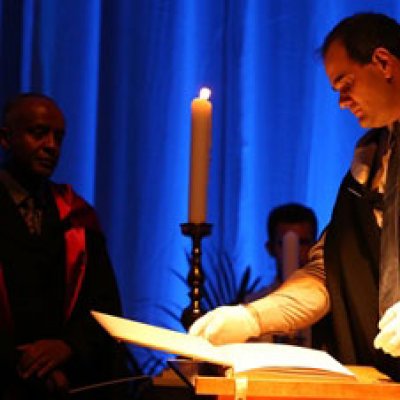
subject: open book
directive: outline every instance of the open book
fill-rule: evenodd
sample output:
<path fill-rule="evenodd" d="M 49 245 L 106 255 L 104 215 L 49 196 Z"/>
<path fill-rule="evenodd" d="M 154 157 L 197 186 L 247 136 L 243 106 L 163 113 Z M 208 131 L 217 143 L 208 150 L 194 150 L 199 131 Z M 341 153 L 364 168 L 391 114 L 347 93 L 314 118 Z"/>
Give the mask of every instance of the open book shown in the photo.
<path fill-rule="evenodd" d="M 273 371 L 293 372 L 338 377 L 354 377 L 353 373 L 326 352 L 292 345 L 267 343 L 244 343 L 220 345 L 214 345 L 203 338 L 139 322 L 98 312 L 92 311 L 92 315 L 109 334 L 117 340 L 154 349 L 200 361 L 204 361 L 230 368 L 232 373 L 236 373 L 258 369 L 267 369 Z"/>

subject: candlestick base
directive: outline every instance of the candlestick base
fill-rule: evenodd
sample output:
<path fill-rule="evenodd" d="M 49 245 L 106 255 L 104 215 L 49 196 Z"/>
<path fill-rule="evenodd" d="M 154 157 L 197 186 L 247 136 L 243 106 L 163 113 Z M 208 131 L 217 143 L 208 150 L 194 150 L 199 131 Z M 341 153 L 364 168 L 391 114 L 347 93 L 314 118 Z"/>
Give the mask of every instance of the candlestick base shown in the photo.
<path fill-rule="evenodd" d="M 193 323 L 196 320 L 203 315 L 203 311 L 201 307 L 202 289 L 204 281 L 204 278 L 201 261 L 201 242 L 204 237 L 210 235 L 211 233 L 212 224 L 208 223 L 184 223 L 180 225 L 181 227 L 181 231 L 183 235 L 191 237 L 192 241 L 192 248 L 190 262 L 190 269 L 188 274 L 187 281 L 190 290 L 188 294 L 191 300 L 189 306 L 185 308 L 181 316 L 181 322 L 185 329 L 188 329 Z"/>

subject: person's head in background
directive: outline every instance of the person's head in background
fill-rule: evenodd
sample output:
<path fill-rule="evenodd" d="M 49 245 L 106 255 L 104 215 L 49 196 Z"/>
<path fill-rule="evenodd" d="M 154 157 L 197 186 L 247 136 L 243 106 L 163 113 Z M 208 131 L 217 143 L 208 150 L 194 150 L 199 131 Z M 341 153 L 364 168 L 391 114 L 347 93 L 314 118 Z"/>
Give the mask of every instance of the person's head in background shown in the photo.
<path fill-rule="evenodd" d="M 284 262 L 285 253 L 284 248 L 284 241 L 290 245 L 290 240 L 297 237 L 297 244 L 298 254 L 295 255 L 298 262 L 298 267 L 302 267 L 306 264 L 309 250 L 316 241 L 318 227 L 316 215 L 312 209 L 300 204 L 294 203 L 289 203 L 277 207 L 271 210 L 267 219 L 267 225 L 268 239 L 265 246 L 269 254 L 276 260 L 277 276 L 280 281 L 283 281 L 291 271 L 284 271 L 284 267 L 289 268 Z"/>

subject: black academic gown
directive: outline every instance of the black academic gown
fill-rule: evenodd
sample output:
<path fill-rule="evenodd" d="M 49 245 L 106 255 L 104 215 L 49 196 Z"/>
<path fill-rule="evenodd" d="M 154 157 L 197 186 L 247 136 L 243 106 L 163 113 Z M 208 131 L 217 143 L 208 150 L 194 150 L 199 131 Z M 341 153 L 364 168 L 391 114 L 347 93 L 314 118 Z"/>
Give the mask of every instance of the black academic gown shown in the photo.
<path fill-rule="evenodd" d="M 384 354 L 381 350 L 376 350 L 373 346 L 374 339 L 378 332 L 378 323 L 379 319 L 378 308 L 379 300 L 378 293 L 379 285 L 380 229 L 376 222 L 373 211 L 375 205 L 376 197 L 364 186 L 358 183 L 349 172 L 342 182 L 327 232 L 325 246 L 325 267 L 327 278 L 327 285 L 331 301 L 331 313 L 333 325 L 334 343 L 333 355 L 345 364 L 371 365 L 392 377 L 395 381 L 400 381 L 400 360 Z"/>

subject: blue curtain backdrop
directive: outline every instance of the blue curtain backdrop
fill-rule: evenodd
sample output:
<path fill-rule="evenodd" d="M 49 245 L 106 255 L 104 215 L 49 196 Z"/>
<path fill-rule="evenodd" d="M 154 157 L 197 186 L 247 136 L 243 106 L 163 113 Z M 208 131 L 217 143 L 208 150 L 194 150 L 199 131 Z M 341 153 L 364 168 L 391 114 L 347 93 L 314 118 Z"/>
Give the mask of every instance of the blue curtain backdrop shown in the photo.
<path fill-rule="evenodd" d="M 249 265 L 253 279 L 261 275 L 263 285 L 273 280 L 275 270 L 264 249 L 266 216 L 271 207 L 290 201 L 301 202 L 315 209 L 322 229 L 328 221 L 339 183 L 349 164 L 354 143 L 363 132 L 349 113 L 338 110 L 337 96 L 330 88 L 316 51 L 326 33 L 340 18 L 359 11 L 380 11 L 399 18 L 400 2 L 392 0 L 135 0 L 0 0 L 0 102 L 20 91 L 41 91 L 54 97 L 65 111 L 68 122 L 64 153 L 54 180 L 71 183 L 97 209 L 107 236 L 109 249 L 119 284 L 126 316 L 154 324 L 182 330 L 175 317 L 188 304 L 187 289 L 179 276 L 186 276 L 188 269 L 186 254 L 190 249 L 190 241 L 180 233 L 179 223 L 187 222 L 190 131 L 190 103 L 203 85 L 212 88 L 213 131 L 208 203 L 208 222 L 213 224 L 212 235 L 204 240 L 205 263 L 216 263 L 216 255 L 227 254 L 238 281 Z"/>

